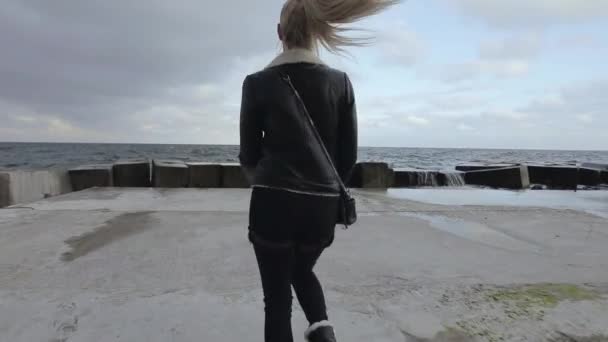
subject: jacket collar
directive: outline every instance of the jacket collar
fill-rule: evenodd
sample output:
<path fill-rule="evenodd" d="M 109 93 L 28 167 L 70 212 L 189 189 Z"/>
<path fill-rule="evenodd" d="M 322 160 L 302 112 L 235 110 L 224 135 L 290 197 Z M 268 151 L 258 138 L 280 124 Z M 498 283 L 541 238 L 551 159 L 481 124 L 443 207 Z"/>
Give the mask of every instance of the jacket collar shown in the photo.
<path fill-rule="evenodd" d="M 304 49 L 290 49 L 286 50 L 277 56 L 266 68 L 270 68 L 281 65 L 286 64 L 303 63 L 307 63 L 325 65 L 325 63 L 319 58 L 318 54 L 310 50 Z"/>

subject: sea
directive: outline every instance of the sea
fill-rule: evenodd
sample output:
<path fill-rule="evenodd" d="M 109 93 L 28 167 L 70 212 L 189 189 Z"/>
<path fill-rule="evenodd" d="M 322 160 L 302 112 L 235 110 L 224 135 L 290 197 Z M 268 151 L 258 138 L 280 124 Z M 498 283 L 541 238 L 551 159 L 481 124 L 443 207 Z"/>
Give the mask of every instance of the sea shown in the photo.
<path fill-rule="evenodd" d="M 82 165 L 111 163 L 120 159 L 140 158 L 206 162 L 238 162 L 239 147 L 235 145 L 197 145 L 175 144 L 113 144 L 91 143 L 28 143 L 0 142 L 0 169 L 25 169 L 29 170 L 46 169 L 63 169 Z M 361 147 L 359 151 L 359 161 L 376 161 L 389 163 L 392 167 L 425 170 L 454 170 L 455 166 L 462 163 L 540 163 L 577 164 L 587 162 L 608 164 L 608 151 L 525 150 L 507 149 L 469 149 L 435 148 L 377 147 Z"/>

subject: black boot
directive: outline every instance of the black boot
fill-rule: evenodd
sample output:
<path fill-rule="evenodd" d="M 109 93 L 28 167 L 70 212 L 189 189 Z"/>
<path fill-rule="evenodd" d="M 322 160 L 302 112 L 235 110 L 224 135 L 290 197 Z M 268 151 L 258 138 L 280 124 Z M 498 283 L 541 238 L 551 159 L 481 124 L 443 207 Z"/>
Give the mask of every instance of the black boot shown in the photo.
<path fill-rule="evenodd" d="M 325 321 L 319 322 L 314 324 L 309 327 L 305 333 L 306 340 L 309 342 L 336 342 L 336 339 L 333 327 L 329 322 Z"/>

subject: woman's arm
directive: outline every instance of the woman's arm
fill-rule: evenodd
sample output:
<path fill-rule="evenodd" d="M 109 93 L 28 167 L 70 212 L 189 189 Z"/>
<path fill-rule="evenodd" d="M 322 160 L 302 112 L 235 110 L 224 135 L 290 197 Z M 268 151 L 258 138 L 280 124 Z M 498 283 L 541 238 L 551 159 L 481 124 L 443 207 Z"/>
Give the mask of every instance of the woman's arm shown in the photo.
<path fill-rule="evenodd" d="M 355 97 L 353 88 L 348 76 L 344 73 L 345 81 L 345 93 L 342 112 L 340 113 L 339 126 L 338 155 L 338 171 L 345 184 L 349 181 L 353 169 L 357 161 L 358 141 L 357 114 Z"/>
<path fill-rule="evenodd" d="M 247 76 L 243 82 L 240 118 L 240 148 L 239 159 L 246 176 L 250 183 L 252 183 L 255 175 L 255 170 L 258 162 L 261 156 L 262 130 L 260 123 L 260 119 L 256 110 L 257 109 L 254 94 L 253 95 L 254 87 L 252 81 L 251 76 Z"/>

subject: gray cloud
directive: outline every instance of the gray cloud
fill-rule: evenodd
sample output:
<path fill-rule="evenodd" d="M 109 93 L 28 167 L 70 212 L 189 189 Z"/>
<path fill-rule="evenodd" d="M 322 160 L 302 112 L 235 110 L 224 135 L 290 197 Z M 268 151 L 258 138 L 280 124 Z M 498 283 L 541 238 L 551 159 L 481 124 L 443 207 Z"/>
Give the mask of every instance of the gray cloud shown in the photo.
<path fill-rule="evenodd" d="M 256 3 L 248 0 L 213 2 L 206 0 L 189 0 L 173 3 L 162 0 L 89 2 L 29 0 L 6 0 L 0 13 L 0 123 L 0 140 L 20 140 L 179 143 L 234 143 L 238 141 L 238 119 L 241 83 L 244 76 L 265 65 L 276 51 L 275 25 L 282 0 Z M 608 93 L 608 83 L 600 81 L 543 91 L 543 96 L 528 102 L 522 94 L 500 91 L 500 78 L 524 76 L 547 46 L 541 35 L 531 34 L 529 28 L 510 31 L 510 37 L 480 42 L 478 56 L 441 66 L 430 56 L 431 45 L 443 43 L 426 41 L 410 28 L 379 20 L 373 31 L 378 33 L 377 45 L 357 55 L 371 58 L 369 65 L 327 55 L 329 64 L 348 71 L 359 93 L 361 143 L 377 145 L 524 147 L 607 147 L 601 137 L 588 133 L 608 126 L 602 110 L 608 106 L 604 94 Z M 492 2 L 496 10 L 508 5 L 524 11 L 527 5 L 518 0 L 507 3 Z M 599 43 L 597 39 L 576 36 L 568 38 L 587 47 Z M 453 0 L 467 6 L 486 6 L 471 0 Z M 492 20 L 492 15 L 467 10 L 469 14 Z M 563 22 L 567 20 L 543 10 L 547 13 Z M 413 93 L 394 94 L 409 88 Z M 395 64 L 414 69 L 394 68 Z M 562 139 L 570 133 L 573 139 Z"/>
<path fill-rule="evenodd" d="M 502 28 L 543 27 L 551 25 L 557 25 L 585 23 L 596 20 L 601 21 L 608 17 L 608 2 L 603 0 L 518 0 L 504 1 L 482 0 L 442 0 L 446 3 L 456 6 L 465 14 L 482 20 L 490 26 Z"/>
<path fill-rule="evenodd" d="M 8 113 L 44 117 L 48 120 L 57 120 L 84 128 L 97 129 L 104 124 L 110 127 L 121 127 L 126 117 L 133 119 L 133 115 L 169 103 L 197 105 L 218 100 L 201 97 L 197 89 L 202 85 L 214 83 L 232 76 L 235 71 L 231 70 L 240 60 L 266 54 L 275 47 L 274 29 L 282 1 L 253 2 L 247 0 L 215 1 L 185 0 L 177 3 L 159 0 L 145 1 L 132 0 L 91 2 L 79 1 L 10 0 L 4 2 L 0 17 L 0 45 L 3 51 L 0 61 L 0 99 L 3 104 L 0 112 L 8 119 Z M 239 92 L 241 86 L 237 83 L 232 92 Z M 214 94 L 221 99 L 225 94 Z"/>
<path fill-rule="evenodd" d="M 594 81 L 582 82 L 548 89 L 529 100 L 514 101 L 498 87 L 483 85 L 472 88 L 448 86 L 439 88 L 435 91 L 419 93 L 405 93 L 399 96 L 381 97 L 361 108 L 370 114 L 365 122 L 366 126 L 361 131 L 364 139 L 373 139 L 377 145 L 388 144 L 392 141 L 400 141 L 407 146 L 421 146 L 468 147 L 483 146 L 489 148 L 536 148 L 589 149 L 604 150 L 608 149 L 608 141 L 603 133 L 603 128 L 608 127 L 608 118 L 603 114 L 608 106 L 608 100 L 604 94 L 608 93 L 608 79 L 599 79 Z"/>
<path fill-rule="evenodd" d="M 595 117 L 601 122 L 606 122 L 605 115 L 606 108 L 608 108 L 608 97 L 605 96 L 608 94 L 608 79 L 601 79 L 567 86 L 554 93 L 534 100 L 519 110 L 532 115 L 572 120 L 577 116 L 583 115 L 585 118 Z M 586 121 L 592 121 L 587 119 Z"/>
<path fill-rule="evenodd" d="M 480 58 L 484 60 L 529 60 L 536 57 L 541 51 L 542 47 L 542 43 L 540 35 L 533 33 L 523 33 L 525 34 L 515 35 L 502 40 L 498 40 L 494 39 L 485 41 L 481 43 L 479 53 Z"/>
<path fill-rule="evenodd" d="M 382 62 L 395 63 L 404 66 L 412 66 L 422 61 L 427 56 L 429 48 L 425 42 L 413 31 L 401 24 L 388 25 L 388 31 L 386 28 L 378 33 L 377 44 L 379 52 L 382 54 Z"/>
<path fill-rule="evenodd" d="M 518 34 L 501 39 L 486 40 L 480 43 L 478 54 L 478 58 L 464 62 L 447 64 L 441 67 L 433 76 L 446 83 L 453 83 L 476 80 L 483 77 L 491 77 L 499 79 L 520 77 L 527 75 L 533 61 L 541 54 L 543 47 L 541 38 L 538 34 L 527 32 Z"/>

